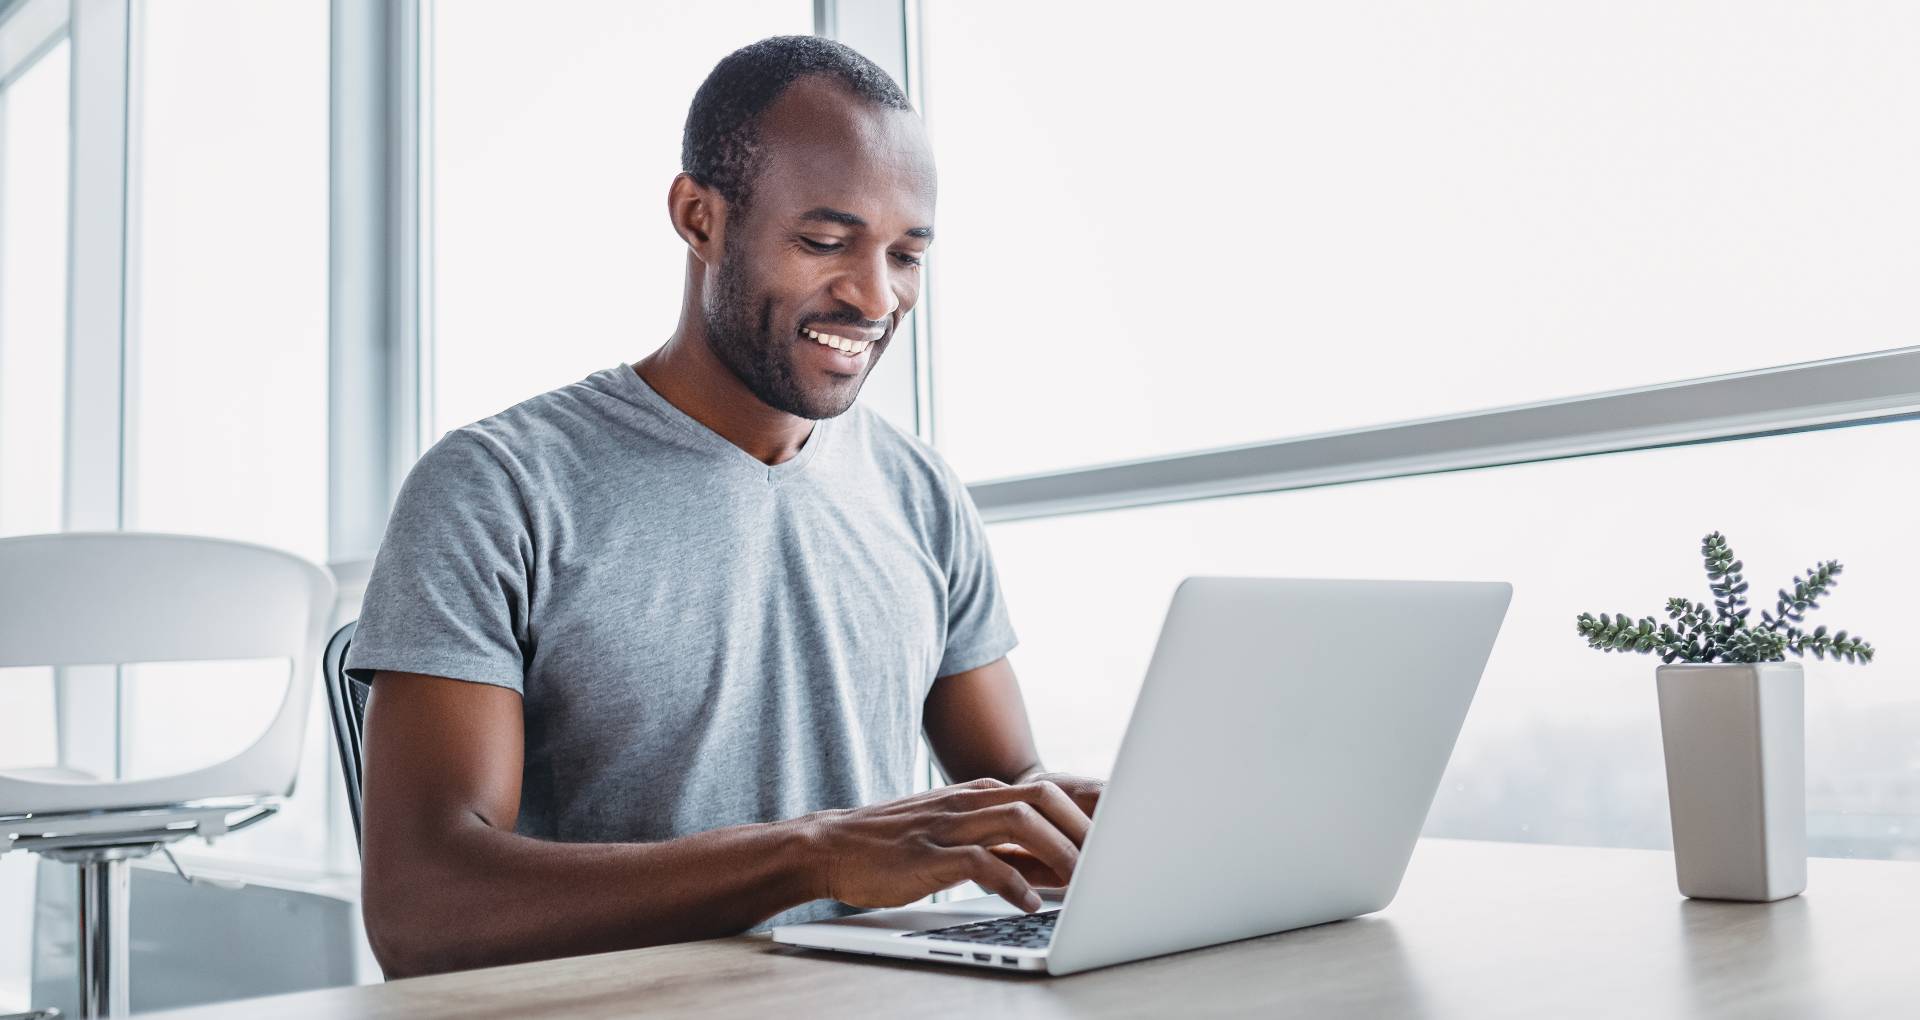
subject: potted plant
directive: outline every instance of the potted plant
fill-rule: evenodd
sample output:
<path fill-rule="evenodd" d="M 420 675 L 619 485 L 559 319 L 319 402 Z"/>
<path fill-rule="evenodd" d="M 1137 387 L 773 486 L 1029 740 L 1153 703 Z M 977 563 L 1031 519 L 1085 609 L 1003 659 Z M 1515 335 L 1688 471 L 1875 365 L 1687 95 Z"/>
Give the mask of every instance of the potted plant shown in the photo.
<path fill-rule="evenodd" d="M 1596 650 L 1660 654 L 1656 675 L 1678 884 L 1683 896 L 1768 902 L 1799 894 L 1806 886 L 1806 843 L 1803 673 L 1800 663 L 1784 661 L 1786 653 L 1869 663 L 1875 651 L 1866 640 L 1822 626 L 1806 631 L 1803 618 L 1832 589 L 1843 568 L 1837 560 L 1820 563 L 1780 591 L 1774 612 L 1762 611 L 1760 625 L 1750 627 L 1743 565 L 1718 531 L 1706 536 L 1701 547 L 1714 607 L 1675 597 L 1665 606 L 1669 622 L 1582 613 L 1577 620 L 1578 633 Z"/>

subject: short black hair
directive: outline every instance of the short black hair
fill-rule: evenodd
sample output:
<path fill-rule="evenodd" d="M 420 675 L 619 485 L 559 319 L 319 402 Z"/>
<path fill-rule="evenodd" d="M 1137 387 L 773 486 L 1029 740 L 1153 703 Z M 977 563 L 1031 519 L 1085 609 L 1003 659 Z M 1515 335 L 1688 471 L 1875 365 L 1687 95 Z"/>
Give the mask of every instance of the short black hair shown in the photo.
<path fill-rule="evenodd" d="M 718 191 L 731 206 L 747 206 L 755 179 L 764 165 L 758 128 L 761 115 L 796 81 L 810 75 L 827 75 L 861 99 L 891 109 L 911 111 L 911 106 L 899 85 L 875 63 L 844 44 L 818 36 L 773 36 L 742 48 L 721 59 L 695 93 L 683 130 L 681 169 L 697 181 Z"/>

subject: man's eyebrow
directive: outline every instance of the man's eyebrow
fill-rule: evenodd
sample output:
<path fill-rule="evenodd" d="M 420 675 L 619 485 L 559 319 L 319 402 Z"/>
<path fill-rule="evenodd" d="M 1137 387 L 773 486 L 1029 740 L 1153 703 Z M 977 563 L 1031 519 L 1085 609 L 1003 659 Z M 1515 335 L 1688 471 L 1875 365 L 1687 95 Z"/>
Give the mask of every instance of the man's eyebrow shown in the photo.
<path fill-rule="evenodd" d="M 817 207 L 804 213 L 798 218 L 802 221 L 822 221 L 850 227 L 864 227 L 868 225 L 864 219 L 853 213 L 828 207 Z"/>
<path fill-rule="evenodd" d="M 827 222 L 854 228 L 864 228 L 868 226 L 868 222 L 856 214 L 835 208 L 822 206 L 811 209 L 801 214 L 798 218 L 800 222 Z M 932 227 L 915 227 L 904 231 L 905 236 L 931 241 L 934 233 Z"/>

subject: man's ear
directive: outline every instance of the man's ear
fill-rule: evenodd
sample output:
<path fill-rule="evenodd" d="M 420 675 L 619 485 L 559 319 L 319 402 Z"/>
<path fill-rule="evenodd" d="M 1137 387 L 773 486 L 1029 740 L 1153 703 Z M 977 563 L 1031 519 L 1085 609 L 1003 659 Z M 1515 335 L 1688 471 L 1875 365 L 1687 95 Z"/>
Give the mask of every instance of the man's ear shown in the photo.
<path fill-rule="evenodd" d="M 726 206 L 725 201 L 715 190 L 697 182 L 689 174 L 682 172 L 675 177 L 669 189 L 669 215 L 675 230 L 687 244 L 692 254 L 703 263 L 712 265 L 722 252 Z"/>

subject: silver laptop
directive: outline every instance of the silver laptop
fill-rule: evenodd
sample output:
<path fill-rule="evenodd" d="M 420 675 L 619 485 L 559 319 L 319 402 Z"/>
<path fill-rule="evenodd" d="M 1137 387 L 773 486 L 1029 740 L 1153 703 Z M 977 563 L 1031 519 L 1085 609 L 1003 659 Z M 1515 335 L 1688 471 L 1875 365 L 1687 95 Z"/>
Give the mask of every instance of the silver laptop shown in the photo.
<path fill-rule="evenodd" d="M 774 928 L 774 941 L 799 946 L 962 965 L 1063 974 L 1363 915 L 1386 907 L 1396 892 L 1510 601 L 1507 583 L 1189 578 L 1175 593 L 1115 765 L 1065 898 L 1030 916 L 994 895 Z"/>

